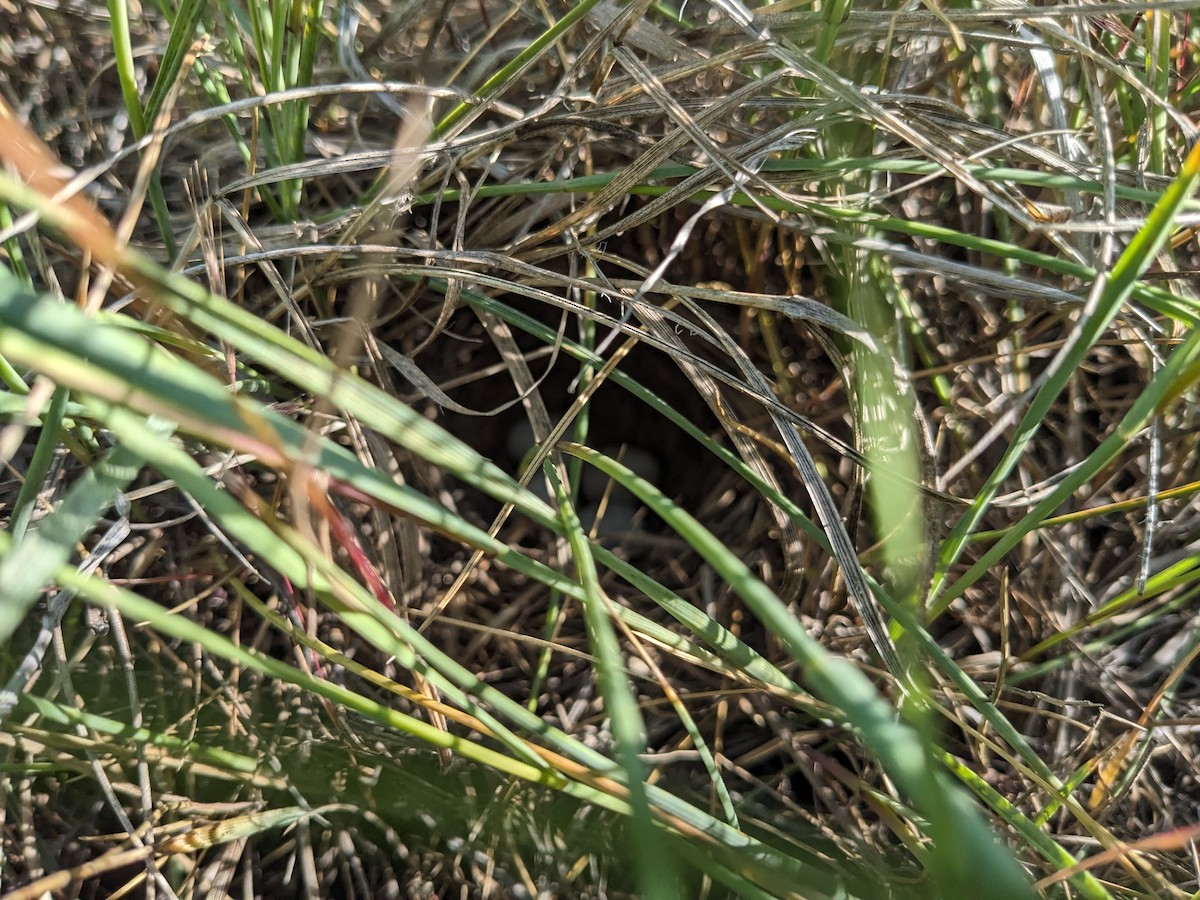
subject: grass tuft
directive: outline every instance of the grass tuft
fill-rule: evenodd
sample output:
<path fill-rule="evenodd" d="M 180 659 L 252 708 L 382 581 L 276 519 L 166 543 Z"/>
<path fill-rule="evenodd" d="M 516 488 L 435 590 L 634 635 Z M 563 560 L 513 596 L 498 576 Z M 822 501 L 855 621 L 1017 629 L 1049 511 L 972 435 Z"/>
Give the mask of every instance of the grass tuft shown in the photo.
<path fill-rule="evenodd" d="M 0 455 L 9 478 L 0 484 L 0 779 L 6 799 L 0 879 L 7 896 L 304 892 L 307 896 L 988 897 L 1194 896 L 1197 772 L 1190 741 L 1196 698 L 1195 398 L 1200 377 L 1196 22 L 1179 4 L 949 6 L 608 2 L 112 2 L 17 5 L 0 40 Z"/>

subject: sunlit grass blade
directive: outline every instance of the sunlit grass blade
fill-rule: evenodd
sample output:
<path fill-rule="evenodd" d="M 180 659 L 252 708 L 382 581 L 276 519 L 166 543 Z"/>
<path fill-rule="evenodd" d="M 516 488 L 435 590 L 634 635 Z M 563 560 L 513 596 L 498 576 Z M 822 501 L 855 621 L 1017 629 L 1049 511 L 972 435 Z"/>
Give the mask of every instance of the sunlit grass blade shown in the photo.
<path fill-rule="evenodd" d="M 695 549 L 745 601 L 754 614 L 781 640 L 794 659 L 803 667 L 806 680 L 818 696 L 840 709 L 895 780 L 931 820 L 930 827 L 935 839 L 949 839 L 952 833 L 962 856 L 930 858 L 939 878 L 963 891 L 984 871 L 988 872 L 990 897 L 1033 896 L 1027 883 L 1011 856 L 994 841 L 980 817 L 960 793 L 936 775 L 923 742 L 910 728 L 896 721 L 894 711 L 882 700 L 868 680 L 847 661 L 835 658 L 810 637 L 774 593 L 691 516 L 626 467 L 584 446 L 563 443 L 559 448 L 588 462 L 635 494 Z"/>
<path fill-rule="evenodd" d="M 616 745 L 616 758 L 624 771 L 632 811 L 631 852 L 638 870 L 641 889 L 646 897 L 667 898 L 677 895 L 678 888 L 666 846 L 653 827 L 644 782 L 647 773 L 640 757 L 645 753 L 645 727 L 625 671 L 620 645 L 610 615 L 611 602 L 603 595 L 594 561 L 580 522 L 557 469 L 549 460 L 543 468 L 554 490 L 571 548 L 577 576 L 583 588 L 583 607 L 605 711 L 610 720 Z"/>

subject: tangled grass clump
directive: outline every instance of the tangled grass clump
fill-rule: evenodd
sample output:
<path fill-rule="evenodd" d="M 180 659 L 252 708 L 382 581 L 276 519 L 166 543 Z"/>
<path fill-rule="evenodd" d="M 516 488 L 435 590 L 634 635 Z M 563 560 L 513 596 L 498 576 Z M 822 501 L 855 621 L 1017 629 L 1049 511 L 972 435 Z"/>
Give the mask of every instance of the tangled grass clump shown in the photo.
<path fill-rule="evenodd" d="M 13 896 L 242 893 L 376 896 L 1115 897 L 1195 894 L 1194 591 L 1196 312 L 1196 27 L 1180 3 L 891 9 L 850 4 L 628 3 L 163 2 L 140 11 L 118 0 L 107 5 L 28 4 L 7 15 L 0 60 L 8 77 L 0 120 L 0 454 L 11 477 L 1 488 L 3 885 Z"/>

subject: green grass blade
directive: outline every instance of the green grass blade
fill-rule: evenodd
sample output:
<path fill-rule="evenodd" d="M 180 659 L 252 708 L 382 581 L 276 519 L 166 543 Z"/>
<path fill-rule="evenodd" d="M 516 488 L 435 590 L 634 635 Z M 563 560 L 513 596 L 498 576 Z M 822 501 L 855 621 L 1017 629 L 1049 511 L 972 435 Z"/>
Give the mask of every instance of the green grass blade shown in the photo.
<path fill-rule="evenodd" d="M 180 74 L 185 60 L 193 45 L 205 6 L 204 0 L 182 0 L 172 16 L 167 44 L 159 63 L 158 70 L 145 105 L 145 118 L 152 123 L 161 111 L 163 104 Z M 145 130 L 135 129 L 135 136 L 141 137 Z"/>
<path fill-rule="evenodd" d="M 939 593 L 937 603 L 930 610 L 931 615 L 937 615 L 978 580 L 997 562 L 1065 502 L 1081 487 L 1112 463 L 1133 442 L 1154 416 L 1163 411 L 1164 407 L 1200 380 L 1200 370 L 1196 367 L 1200 356 L 1200 332 L 1193 331 L 1173 352 L 1115 429 L 1088 458 L 1075 468 L 1030 512 L 1011 528 L 974 563 L 965 573 Z"/>
<path fill-rule="evenodd" d="M 42 418 L 42 430 L 12 510 L 9 532 L 16 541 L 21 541 L 31 520 L 36 502 L 52 463 L 55 451 L 59 444 L 64 415 L 70 392 L 60 388 L 55 390 L 50 403 Z M 0 269 L 0 291 L 4 291 L 4 272 Z"/>
<path fill-rule="evenodd" d="M 1041 514 L 1027 516 L 1020 527 L 1000 540 L 986 555 L 949 589 L 946 585 L 949 570 L 969 543 L 969 537 L 1041 425 L 1049 409 L 1086 354 L 1129 297 L 1139 279 L 1168 238 L 1172 224 L 1200 178 L 1200 146 L 1193 147 L 1181 171 L 1119 259 L 1095 301 L 1077 325 L 1075 334 L 1058 356 L 1053 367 L 1053 374 L 1041 387 L 1031 403 L 1003 457 L 966 512 L 943 543 L 938 568 L 930 594 L 929 617 L 935 618 L 987 569 L 1074 490 L 1109 462 L 1144 426 L 1191 356 L 1178 349 L 1171 357 L 1177 361 L 1170 374 L 1159 372 L 1154 381 L 1160 387 L 1147 391 L 1123 421 L 1120 429 L 1084 465 L 1068 476 L 1069 492 L 1063 484 L 1053 492 L 1054 505 L 1048 500 L 1038 505 Z"/>
<path fill-rule="evenodd" d="M 146 133 L 147 129 L 145 116 L 137 84 L 129 20 L 129 12 L 126 0 L 108 0 L 109 19 L 116 61 L 116 66 L 121 92 L 134 136 L 140 138 Z"/>
<path fill-rule="evenodd" d="M 582 21 L 593 8 L 599 4 L 600 0 L 581 0 L 561 18 L 532 41 L 517 56 L 484 82 L 477 92 L 478 102 L 463 102 L 455 106 L 436 126 L 433 132 L 435 139 L 443 139 L 449 136 L 457 126 L 462 125 L 472 111 L 498 96 L 529 66 L 542 56 L 543 52 L 569 30 Z"/>
<path fill-rule="evenodd" d="M 568 493 L 553 462 L 547 460 L 543 469 L 553 488 L 563 519 L 579 579 L 583 587 L 583 607 L 589 639 L 596 662 L 597 678 L 616 744 L 617 760 L 624 772 L 632 811 L 631 850 L 643 895 L 658 900 L 679 895 L 665 843 L 654 828 L 644 782 L 647 775 L 641 757 L 646 751 L 644 725 L 633 690 L 626 676 L 620 645 L 610 617 L 610 602 L 603 594 L 589 545 Z"/>
<path fill-rule="evenodd" d="M 897 783 L 929 819 L 933 836 L 961 849 L 962 855 L 933 856 L 939 880 L 961 892 L 982 890 L 978 880 L 986 874 L 985 894 L 994 897 L 1033 897 L 1029 884 L 1011 856 L 994 841 L 979 815 L 960 792 L 938 776 L 922 741 L 912 730 L 897 721 L 893 710 L 882 700 L 868 680 L 850 663 L 832 656 L 806 633 L 779 598 L 715 537 L 656 488 L 619 463 L 587 447 L 562 443 L 559 448 L 588 462 L 638 496 L 718 572 L 803 668 L 805 677 L 817 695 L 841 711 Z"/>

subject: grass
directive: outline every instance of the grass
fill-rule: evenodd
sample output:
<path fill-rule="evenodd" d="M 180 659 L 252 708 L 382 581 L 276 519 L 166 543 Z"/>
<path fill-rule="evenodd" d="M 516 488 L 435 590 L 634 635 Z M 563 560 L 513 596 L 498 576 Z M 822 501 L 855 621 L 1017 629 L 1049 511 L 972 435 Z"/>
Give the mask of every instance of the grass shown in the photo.
<path fill-rule="evenodd" d="M 106 7 L 21 6 L 0 43 L 7 80 L 0 121 L 0 453 L 10 479 L 0 484 L 2 888 L 12 896 L 242 893 L 368 896 L 1108 897 L 1195 896 L 1195 545 L 1196 215 L 1196 24 L 1180 3 L 1021 7 L 635 3 L 161 3 L 141 9 L 113 0 Z"/>

